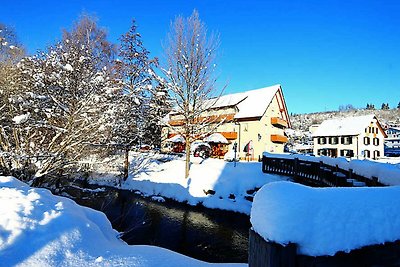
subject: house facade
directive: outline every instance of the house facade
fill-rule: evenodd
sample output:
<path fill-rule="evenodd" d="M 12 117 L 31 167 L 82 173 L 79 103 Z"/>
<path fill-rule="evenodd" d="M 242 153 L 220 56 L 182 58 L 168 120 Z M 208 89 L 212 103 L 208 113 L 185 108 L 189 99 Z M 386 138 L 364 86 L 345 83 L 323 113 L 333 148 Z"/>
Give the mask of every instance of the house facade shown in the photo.
<path fill-rule="evenodd" d="M 387 148 L 392 149 L 400 149 L 400 127 L 389 127 L 386 131 L 387 137 L 385 140 L 385 144 Z"/>
<path fill-rule="evenodd" d="M 384 139 L 386 138 L 386 134 L 375 115 L 371 114 L 366 116 L 350 117 L 338 119 L 325 120 L 313 134 L 314 146 L 314 155 L 320 155 L 334 157 L 365 158 L 369 158 L 376 159 L 384 155 Z"/>
<path fill-rule="evenodd" d="M 256 160 L 266 151 L 273 153 L 282 153 L 288 138 L 284 135 L 284 129 L 291 126 L 288 113 L 281 86 L 275 85 L 269 87 L 238 93 L 221 96 L 217 99 L 210 99 L 211 107 L 202 114 L 201 120 L 208 120 L 213 122 L 202 130 L 199 136 L 207 132 L 220 133 L 228 140 L 228 144 L 224 145 L 223 154 L 233 149 L 236 143 L 237 153 L 241 159 Z M 167 146 L 166 141 L 176 134 L 180 132 L 183 124 L 183 117 L 179 114 L 170 113 L 168 116 L 168 126 L 162 128 L 162 149 Z"/>

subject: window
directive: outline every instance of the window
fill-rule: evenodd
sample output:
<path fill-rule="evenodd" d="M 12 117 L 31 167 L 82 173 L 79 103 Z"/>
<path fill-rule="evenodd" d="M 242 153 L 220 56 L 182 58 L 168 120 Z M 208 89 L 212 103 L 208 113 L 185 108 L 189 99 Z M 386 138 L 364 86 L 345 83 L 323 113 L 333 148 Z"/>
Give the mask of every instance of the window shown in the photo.
<path fill-rule="evenodd" d="M 319 154 L 317 155 L 326 156 L 327 154 L 327 150 L 325 149 L 318 149 L 317 153 Z"/>
<path fill-rule="evenodd" d="M 380 151 L 376 150 L 374 152 L 374 159 L 376 159 L 380 157 Z"/>
<path fill-rule="evenodd" d="M 346 149 L 344 150 L 340 150 L 340 156 L 345 157 L 352 157 L 354 156 L 354 152 L 355 151 Z"/>
<path fill-rule="evenodd" d="M 370 158 L 370 151 L 368 150 L 364 150 L 364 157 L 366 158 Z"/>
<path fill-rule="evenodd" d="M 352 144 L 352 137 L 350 136 L 343 136 L 345 137 L 341 137 L 341 144 L 347 145 Z"/>
<path fill-rule="evenodd" d="M 380 142 L 379 138 L 375 137 L 374 139 L 373 137 L 373 143 L 375 146 L 379 146 L 379 140 Z"/>
<path fill-rule="evenodd" d="M 368 137 L 364 137 L 364 145 L 369 145 L 370 143 L 370 138 Z"/>
<path fill-rule="evenodd" d="M 336 145 L 337 143 L 338 145 L 338 137 L 331 137 L 330 140 L 330 144 Z"/>
<path fill-rule="evenodd" d="M 319 144 L 326 144 L 326 138 L 324 137 L 320 137 L 319 140 Z"/>

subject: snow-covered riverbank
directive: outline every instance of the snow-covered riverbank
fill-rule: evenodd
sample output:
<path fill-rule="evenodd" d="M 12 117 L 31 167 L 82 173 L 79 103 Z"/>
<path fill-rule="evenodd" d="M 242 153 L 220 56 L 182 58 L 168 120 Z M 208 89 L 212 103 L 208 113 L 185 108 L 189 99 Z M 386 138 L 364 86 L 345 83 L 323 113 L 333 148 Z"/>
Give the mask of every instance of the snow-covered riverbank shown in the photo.
<path fill-rule="evenodd" d="M 214 264 L 202 262 L 162 248 L 150 246 L 129 246 L 118 238 L 118 232 L 112 229 L 111 224 L 103 213 L 78 205 L 73 201 L 69 199 L 52 195 L 50 191 L 43 189 L 32 188 L 12 177 L 0 176 L 0 266 L 133 266 L 209 266 Z M 217 264 L 224 266 L 246 266 L 246 264 Z"/>
<path fill-rule="evenodd" d="M 185 163 L 183 157 L 163 155 L 159 154 L 151 155 L 144 153 L 140 154 L 132 154 L 131 159 L 131 171 L 127 180 L 120 186 L 115 177 L 104 175 L 93 176 L 90 182 L 96 184 L 113 186 L 124 189 L 140 191 L 143 195 L 152 196 L 157 195 L 193 205 L 201 204 L 206 207 L 233 211 L 250 214 L 252 202 L 247 200 L 253 196 L 252 190 L 259 188 L 268 183 L 278 181 L 287 180 L 287 177 L 262 173 L 261 168 L 261 163 L 257 162 L 240 162 L 236 163 L 230 162 L 226 162 L 220 159 L 211 159 L 192 158 L 192 163 L 190 171 L 190 175 L 188 179 L 184 179 L 184 167 Z"/>
<path fill-rule="evenodd" d="M 289 243 L 295 243 L 298 247 L 298 254 L 313 256 L 331 256 L 340 251 L 348 252 L 365 246 L 383 244 L 400 240 L 400 186 L 382 187 L 342 188 L 313 188 L 294 183 L 280 182 L 267 185 L 260 189 L 255 198 L 251 213 L 252 228 L 266 240 L 273 241 L 285 245 Z"/>

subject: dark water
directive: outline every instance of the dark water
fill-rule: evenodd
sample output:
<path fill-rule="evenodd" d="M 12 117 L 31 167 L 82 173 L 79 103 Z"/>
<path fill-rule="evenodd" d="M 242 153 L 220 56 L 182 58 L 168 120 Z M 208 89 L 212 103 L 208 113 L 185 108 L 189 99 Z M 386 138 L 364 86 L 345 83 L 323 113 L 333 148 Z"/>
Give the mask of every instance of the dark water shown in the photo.
<path fill-rule="evenodd" d="M 132 192 L 108 188 L 103 192 L 94 192 L 90 190 L 80 190 L 72 188 L 65 191 L 72 196 L 77 203 L 99 210 L 105 213 L 115 229 L 124 233 L 121 238 L 131 245 L 142 244 L 160 246 L 207 262 L 247 262 L 248 252 L 248 233 L 250 226 L 249 217 L 238 213 L 208 209 L 201 207 L 193 207 L 172 201 L 161 203 L 136 195 Z"/>

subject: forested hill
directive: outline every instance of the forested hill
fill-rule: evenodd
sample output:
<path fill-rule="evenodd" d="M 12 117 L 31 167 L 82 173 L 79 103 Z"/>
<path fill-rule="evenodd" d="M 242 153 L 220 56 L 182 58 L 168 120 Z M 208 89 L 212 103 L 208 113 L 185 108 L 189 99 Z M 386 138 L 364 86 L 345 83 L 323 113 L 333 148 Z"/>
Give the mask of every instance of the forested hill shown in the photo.
<path fill-rule="evenodd" d="M 373 110 L 369 109 L 354 109 L 343 111 L 336 111 L 322 112 L 306 114 L 292 114 L 290 117 L 291 123 L 294 130 L 308 131 L 310 126 L 314 124 L 319 124 L 323 121 L 327 119 L 347 117 L 354 116 L 360 116 L 370 114 L 375 114 L 383 126 L 388 125 L 400 125 L 400 109 L 390 109 L 386 110 L 378 109 Z"/>

